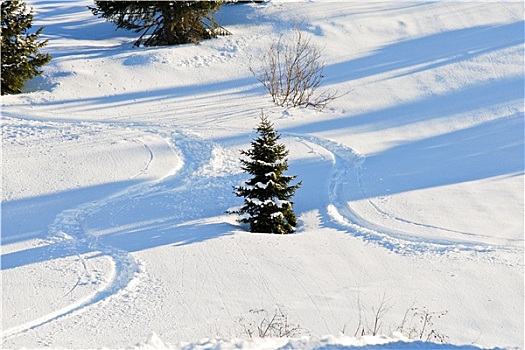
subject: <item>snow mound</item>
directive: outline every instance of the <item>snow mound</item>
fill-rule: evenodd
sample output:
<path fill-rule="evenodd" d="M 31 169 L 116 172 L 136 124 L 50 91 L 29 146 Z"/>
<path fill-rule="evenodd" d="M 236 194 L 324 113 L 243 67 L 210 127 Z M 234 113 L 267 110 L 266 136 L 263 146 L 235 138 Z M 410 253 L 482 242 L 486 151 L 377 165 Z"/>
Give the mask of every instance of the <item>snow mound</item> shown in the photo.
<path fill-rule="evenodd" d="M 243 339 L 235 338 L 231 339 L 219 338 L 204 339 L 197 342 L 185 343 L 181 343 L 174 345 L 166 344 L 153 332 L 146 342 L 136 345 L 134 349 L 169 349 L 192 350 L 215 350 L 238 349 L 263 350 L 267 349 L 282 350 L 350 350 L 354 349 L 359 350 L 419 350 L 478 350 L 483 348 L 471 345 L 460 345 L 433 343 L 411 340 L 399 333 L 395 334 L 391 337 L 379 336 L 365 336 L 358 338 L 343 336 L 307 337 L 303 337 L 295 339 L 287 338 L 248 338 Z"/>

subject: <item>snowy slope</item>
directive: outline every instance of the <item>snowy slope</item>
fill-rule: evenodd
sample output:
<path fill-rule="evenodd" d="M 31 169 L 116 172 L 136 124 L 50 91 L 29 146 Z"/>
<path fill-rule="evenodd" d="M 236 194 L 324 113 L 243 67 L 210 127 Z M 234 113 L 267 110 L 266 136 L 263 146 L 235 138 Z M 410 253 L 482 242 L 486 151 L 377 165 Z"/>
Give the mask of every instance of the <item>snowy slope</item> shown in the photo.
<path fill-rule="evenodd" d="M 244 348 L 319 348 L 325 346 L 376 348 L 385 342 L 392 348 L 456 348 L 411 341 L 397 330 L 407 315 L 404 330 L 423 327 L 416 313 L 425 310 L 434 317 L 425 334 L 432 330 L 461 347 L 524 347 L 524 210 L 523 4 L 518 2 L 386 2 L 280 2 L 225 6 L 216 17 L 233 35 L 193 45 L 164 48 L 133 48 L 133 33 L 114 30 L 114 26 L 92 16 L 84 2 L 34 0 L 36 26 L 43 25 L 52 59 L 42 76 L 28 83 L 26 94 L 2 97 L 2 347 L 117 348 L 129 347 Z M 297 234 L 284 236 L 247 233 L 226 210 L 241 204 L 231 189 L 247 177 L 239 171 L 239 150 L 248 148 L 261 110 L 270 116 L 290 152 L 290 172 L 304 183 L 294 199 L 300 223 Z M 299 23 L 323 49 L 326 64 L 324 88 L 348 93 L 323 111 L 277 108 L 249 70 L 272 41 Z M 247 339 L 247 323 L 255 309 L 284 312 L 300 328 L 295 339 Z M 388 337 L 354 337 L 361 325 L 370 326 L 380 305 L 385 307 L 380 333 Z"/>

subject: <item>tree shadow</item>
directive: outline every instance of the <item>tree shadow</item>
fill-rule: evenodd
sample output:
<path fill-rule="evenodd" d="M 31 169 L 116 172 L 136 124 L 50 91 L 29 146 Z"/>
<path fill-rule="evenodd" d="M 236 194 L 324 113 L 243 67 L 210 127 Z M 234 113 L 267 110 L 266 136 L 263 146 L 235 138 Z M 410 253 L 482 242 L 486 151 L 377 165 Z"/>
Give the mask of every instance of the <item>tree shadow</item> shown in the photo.
<path fill-rule="evenodd" d="M 504 176 L 519 176 L 525 174 L 525 121 L 522 114 L 518 113 L 512 116 L 485 122 L 455 131 L 413 141 L 409 141 L 357 160 L 351 148 L 335 143 L 331 146 L 318 144 L 333 154 L 340 172 L 352 169 L 358 169 L 360 180 L 350 175 L 336 179 L 332 178 L 335 170 L 332 161 L 327 159 L 300 159 L 291 163 L 290 168 L 303 183 L 295 198 L 301 211 L 317 209 L 330 202 L 326 196 L 334 191 L 332 181 L 340 181 L 353 184 L 354 191 L 345 191 L 343 201 L 354 201 L 418 190 L 450 185 Z M 361 181 L 365 186 L 364 191 L 360 191 L 356 181 Z M 306 136 L 306 141 L 313 139 Z M 302 193 L 303 189 L 308 195 Z"/>
<path fill-rule="evenodd" d="M 231 234 L 238 227 L 226 222 L 209 223 L 204 220 L 200 222 L 195 222 L 187 224 L 181 224 L 176 221 L 166 221 L 162 223 L 152 224 L 151 222 L 145 223 L 135 223 L 139 228 L 132 229 L 124 228 L 118 229 L 107 235 L 101 236 L 97 239 L 97 243 L 106 246 L 128 252 L 136 252 L 167 245 L 180 246 L 197 243 Z M 83 242 L 67 240 L 5 254 L 1 255 L 1 270 L 6 270 L 47 261 L 85 254 L 96 250 Z M 94 258 L 106 254 L 102 253 L 90 257 Z"/>
<path fill-rule="evenodd" d="M 467 86 L 459 90 L 450 91 L 444 94 L 428 96 L 416 101 L 399 104 L 379 110 L 328 120 L 310 123 L 305 123 L 296 127 L 289 128 L 282 131 L 298 133 L 312 133 L 346 129 L 349 133 L 356 132 L 376 131 L 399 127 L 416 123 L 444 118 L 460 114 L 488 108 L 514 101 L 522 101 L 524 94 L 524 78 L 517 76 Z"/>
<path fill-rule="evenodd" d="M 456 131 L 428 138 L 406 143 L 366 157 L 361 174 L 363 182 L 370 184 L 366 188 L 366 193 L 351 193 L 347 199 L 351 201 L 379 196 L 461 183 L 501 176 L 514 176 L 524 174 L 524 129 L 525 125 L 523 115 L 517 114 L 510 117 L 498 119 Z"/>
<path fill-rule="evenodd" d="M 69 208 L 75 207 L 85 202 L 94 201 L 107 195 L 107 193 L 117 192 L 123 189 L 134 185 L 138 183 L 137 181 L 122 181 L 75 189 L 39 196 L 10 201 L 2 201 L 1 212 L 2 216 L 1 225 L 1 245 L 11 244 L 35 238 L 46 239 L 48 227 L 59 213 Z"/>
<path fill-rule="evenodd" d="M 102 186 L 95 186 L 6 203 L 2 209 L 2 245 L 17 243 L 34 238 L 52 239 L 39 246 L 2 254 L 1 259 L 1 269 L 5 270 L 27 265 L 91 252 L 105 246 L 129 252 L 140 251 L 164 245 L 178 246 L 196 243 L 231 234 L 237 227 L 231 223 L 231 218 L 222 217 L 226 210 L 235 204 L 235 197 L 232 192 L 232 185 L 241 180 L 238 175 L 201 178 L 197 183 L 187 182 L 182 178 L 176 177 L 157 186 L 143 195 L 129 197 L 124 195 L 113 200 L 102 200 L 110 193 L 126 193 L 121 190 L 134 186 L 132 182 L 115 183 Z M 66 219 L 64 232 L 74 238 L 63 240 L 49 237 L 49 227 L 56 224 L 59 217 L 65 210 L 74 214 Z M 86 204 L 93 204 L 81 209 Z"/>
<path fill-rule="evenodd" d="M 137 115 L 136 111 L 140 105 L 149 103 L 162 101 L 166 104 L 173 103 L 173 109 L 162 109 L 154 113 L 176 111 L 181 109 L 177 106 L 177 101 L 181 102 L 186 99 L 194 101 L 205 101 L 209 98 L 214 102 L 218 99 L 225 98 L 229 98 L 239 103 L 238 96 L 231 96 L 233 91 L 242 91 L 243 94 L 250 94 L 259 93 L 262 89 L 253 77 L 245 77 L 229 80 L 206 84 L 205 86 L 199 84 L 169 87 L 159 89 L 142 91 L 110 94 L 100 96 L 39 102 L 33 101 L 31 106 L 43 111 L 49 110 L 55 112 L 58 105 L 62 109 L 78 112 L 93 111 L 114 108 L 124 106 L 133 106 L 134 115 Z M 18 104 L 10 104 L 8 109 L 5 113 L 17 114 L 15 110 L 27 105 L 20 103 Z M 41 80 L 34 83 L 44 87 L 52 88 L 53 84 L 43 83 Z M 154 112 L 144 111 L 138 115 L 140 115 Z M 203 107 L 200 103 L 196 106 Z M 81 121 L 87 121 L 84 117 Z M 69 117 L 68 120 L 74 120 Z"/>
<path fill-rule="evenodd" d="M 127 250 L 151 248 L 150 244 L 157 243 L 183 245 L 192 242 L 202 241 L 223 235 L 233 228 L 229 220 L 224 216 L 227 209 L 239 203 L 233 193 L 233 186 L 242 181 L 244 174 L 218 175 L 220 176 L 195 175 L 196 167 L 191 165 L 171 180 L 163 181 L 157 192 L 135 199 L 130 203 L 126 199 L 121 203 L 116 203 L 120 210 L 114 212 L 107 211 L 91 218 L 86 222 L 90 229 L 90 233 L 99 237 L 103 242 L 107 242 L 111 245 Z M 130 243 L 135 236 L 139 239 L 145 238 L 142 243 L 142 247 L 131 248 Z M 194 158 L 193 163 L 209 160 L 205 154 L 201 160 Z M 192 151 L 205 152 L 207 151 L 195 149 Z M 192 232 L 198 233 L 193 236 Z"/>
<path fill-rule="evenodd" d="M 1 244 L 5 252 L 5 246 L 35 239 L 45 240 L 49 238 L 49 226 L 53 224 L 58 214 L 69 208 L 73 208 L 83 203 L 97 200 L 104 197 L 109 193 L 117 192 L 137 184 L 137 181 L 123 181 L 58 192 L 51 194 L 17 200 L 2 202 L 1 211 Z M 28 248 L 9 253 L 2 253 L 0 266 L 2 270 L 13 268 L 39 262 L 51 260 L 67 256 L 86 253 L 90 250 L 81 246 L 76 246 L 70 242 L 47 244 L 33 248 Z"/>
<path fill-rule="evenodd" d="M 376 50 L 369 55 L 349 61 L 327 66 L 324 71 L 326 77 L 323 83 L 332 84 L 346 82 L 381 74 L 388 73 L 390 78 L 407 75 L 467 60 L 471 60 L 478 56 L 492 52 L 524 44 L 524 20 L 511 23 L 499 25 L 487 25 L 448 31 L 394 43 Z"/>
<path fill-rule="evenodd" d="M 133 38 L 137 35 L 130 31 L 122 30 L 116 35 L 116 26 L 111 23 L 97 17 L 93 15 L 87 6 L 78 4 L 73 2 L 68 6 L 62 4 L 58 7 L 55 1 L 37 1 L 31 3 L 35 10 L 35 26 L 39 27 L 43 26 L 42 38 L 49 40 L 48 45 L 44 47 L 43 51 L 51 54 L 53 58 L 65 57 L 72 55 L 85 55 L 91 58 L 104 57 L 110 55 L 113 50 L 117 49 L 122 50 L 124 46 L 131 48 L 133 43 Z M 109 46 L 107 40 L 115 39 L 116 36 L 119 39 Z M 58 40 L 71 39 L 75 42 L 68 42 L 63 43 Z"/>
<path fill-rule="evenodd" d="M 176 219 L 163 219 L 154 223 L 150 221 L 142 223 L 136 223 L 135 229 L 123 228 L 118 228 L 110 234 L 104 235 L 99 237 L 99 241 L 103 244 L 130 252 L 136 252 L 162 246 L 183 246 L 202 242 L 224 236 L 230 235 L 239 227 L 227 222 L 215 221 L 206 217 L 186 222 L 182 222 Z"/>

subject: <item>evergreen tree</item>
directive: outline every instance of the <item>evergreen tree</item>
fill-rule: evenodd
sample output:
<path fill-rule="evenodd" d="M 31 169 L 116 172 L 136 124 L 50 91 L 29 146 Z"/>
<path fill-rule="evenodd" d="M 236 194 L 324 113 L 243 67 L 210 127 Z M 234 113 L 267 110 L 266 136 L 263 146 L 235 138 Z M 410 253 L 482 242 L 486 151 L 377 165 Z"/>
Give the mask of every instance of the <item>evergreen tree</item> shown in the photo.
<path fill-rule="evenodd" d="M 29 80 L 43 73 L 37 69 L 52 60 L 50 54 L 43 54 L 39 53 L 39 49 L 46 45 L 47 41 L 39 41 L 37 40 L 43 29 L 42 27 L 32 34 L 27 33 L 32 25 L 33 17 L 32 10 L 28 12 L 25 3 L 19 0 L 8 0 L 1 3 L 1 95 L 20 93 L 24 83 Z"/>
<path fill-rule="evenodd" d="M 263 113 L 260 122 L 256 129 L 258 136 L 251 143 L 251 149 L 240 153 L 250 158 L 246 160 L 241 158 L 242 169 L 253 176 L 250 180 L 246 181 L 244 186 L 234 187 L 236 195 L 245 198 L 243 207 L 234 213 L 244 215 L 240 222 L 250 224 L 250 232 L 256 232 L 286 234 L 292 232 L 297 223 L 296 217 L 293 210 L 293 204 L 290 200 L 302 183 L 291 186 L 288 184 L 297 176 L 287 176 L 282 173 L 288 169 L 287 157 L 288 153 L 284 144 L 279 144 L 280 135 L 273 129 L 273 125 Z"/>
<path fill-rule="evenodd" d="M 141 37 L 135 42 L 136 46 L 144 45 L 149 46 L 175 45 L 193 42 L 195 43 L 227 32 L 215 22 L 213 15 L 222 5 L 222 1 L 95 1 L 95 7 L 89 7 L 94 14 L 116 24 L 118 28 L 122 28 L 142 33 Z"/>

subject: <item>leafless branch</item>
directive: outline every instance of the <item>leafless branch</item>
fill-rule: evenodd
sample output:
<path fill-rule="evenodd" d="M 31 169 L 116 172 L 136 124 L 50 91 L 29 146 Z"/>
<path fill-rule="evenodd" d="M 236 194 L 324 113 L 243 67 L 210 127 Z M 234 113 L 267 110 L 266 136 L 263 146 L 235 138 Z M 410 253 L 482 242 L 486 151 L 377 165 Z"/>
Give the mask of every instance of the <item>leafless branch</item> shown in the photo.
<path fill-rule="evenodd" d="M 312 43 L 311 38 L 305 35 L 300 28 L 300 26 L 296 26 L 294 35 L 286 40 L 282 36 L 275 42 L 270 45 L 262 60 L 262 67 L 259 71 L 250 66 L 251 71 L 267 90 L 276 104 L 283 107 L 311 106 L 318 109 L 324 109 L 328 103 L 344 95 L 339 95 L 335 92 L 326 91 L 320 94 L 315 94 L 323 77 L 324 63 L 321 58 L 322 50 Z"/>

